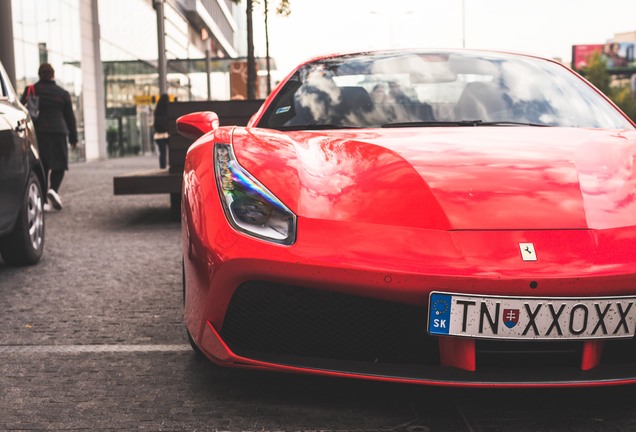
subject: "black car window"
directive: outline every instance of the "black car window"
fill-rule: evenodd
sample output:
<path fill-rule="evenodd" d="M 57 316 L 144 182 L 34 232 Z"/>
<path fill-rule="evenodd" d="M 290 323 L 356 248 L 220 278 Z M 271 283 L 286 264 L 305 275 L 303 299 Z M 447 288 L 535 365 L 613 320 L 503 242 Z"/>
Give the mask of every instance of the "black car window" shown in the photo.
<path fill-rule="evenodd" d="M 18 98 L 8 78 L 8 76 L 1 63 L 0 64 L 0 97 L 7 98 L 12 102 Z"/>
<path fill-rule="evenodd" d="M 8 93 L 3 77 L 1 72 L 0 74 L 0 97 L 4 97 L 2 98 L 8 97 Z"/>

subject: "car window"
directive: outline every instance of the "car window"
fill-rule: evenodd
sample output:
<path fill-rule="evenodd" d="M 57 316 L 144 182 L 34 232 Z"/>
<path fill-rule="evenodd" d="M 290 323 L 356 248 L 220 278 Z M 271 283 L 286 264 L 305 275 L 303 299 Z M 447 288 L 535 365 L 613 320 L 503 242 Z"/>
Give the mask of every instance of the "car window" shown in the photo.
<path fill-rule="evenodd" d="M 8 98 L 13 101 L 13 94 L 8 79 L 8 77 L 1 63 L 0 64 L 0 98 Z"/>
<path fill-rule="evenodd" d="M 397 53 L 362 54 L 329 58 L 302 66 L 283 87 L 264 115 L 258 126 L 282 129 L 364 127 L 376 127 L 414 123 L 506 122 L 550 126 L 622 129 L 633 129 L 629 121 L 589 85 L 566 68 L 554 62 L 525 56 L 488 54 L 465 52 L 413 52 Z"/>
<path fill-rule="evenodd" d="M 8 95 L 4 81 L 2 74 L 1 72 L 0 74 L 0 97 L 5 98 L 8 96 Z"/>

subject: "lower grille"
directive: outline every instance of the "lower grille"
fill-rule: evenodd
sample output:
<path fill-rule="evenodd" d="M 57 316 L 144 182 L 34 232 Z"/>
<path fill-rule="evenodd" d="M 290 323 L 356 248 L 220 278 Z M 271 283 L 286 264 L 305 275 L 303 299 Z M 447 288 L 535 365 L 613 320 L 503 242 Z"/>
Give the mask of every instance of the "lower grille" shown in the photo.
<path fill-rule="evenodd" d="M 507 341 L 477 340 L 475 349 L 476 355 L 477 367 L 516 368 L 567 367 L 578 368 L 581 363 L 583 342 L 577 341 Z"/>
<path fill-rule="evenodd" d="M 413 364 L 439 364 L 438 341 L 426 333 L 426 310 L 424 306 L 417 306 L 264 282 L 248 282 L 239 287 L 232 298 L 220 334 L 231 349 L 237 354 L 252 358 L 260 358 L 259 353 L 300 357 L 380 363 Z"/>
<path fill-rule="evenodd" d="M 633 339 L 605 341 L 601 365 L 589 371 L 580 371 L 583 341 L 527 341 L 475 340 L 476 373 L 448 367 L 440 367 L 438 337 L 432 337 L 426 332 L 427 312 L 425 305 L 411 305 L 280 284 L 254 281 L 243 284 L 236 291 L 229 305 L 220 335 L 234 353 L 242 357 L 266 362 L 345 372 L 418 379 L 438 379 L 443 381 L 520 383 L 558 383 L 636 378 L 636 344 Z"/>
<path fill-rule="evenodd" d="M 633 337 L 629 339 L 618 339 L 604 342 L 602 363 L 607 364 L 612 364 L 616 365 L 621 364 L 632 364 L 636 363 L 636 342 Z"/>

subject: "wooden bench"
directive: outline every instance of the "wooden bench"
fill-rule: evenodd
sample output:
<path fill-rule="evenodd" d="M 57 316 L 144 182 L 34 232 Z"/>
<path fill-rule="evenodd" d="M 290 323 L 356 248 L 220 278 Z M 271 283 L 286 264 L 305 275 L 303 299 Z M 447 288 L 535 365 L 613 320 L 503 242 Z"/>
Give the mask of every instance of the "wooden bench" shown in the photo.
<path fill-rule="evenodd" d="M 149 194 L 170 194 L 171 209 L 176 217 L 180 212 L 180 205 L 183 170 L 187 151 L 192 142 L 176 132 L 176 119 L 188 113 L 200 111 L 214 111 L 219 116 L 220 126 L 230 125 L 245 126 L 253 114 L 259 109 L 263 102 L 262 100 L 234 100 L 230 101 L 211 101 L 173 102 L 168 105 L 169 128 L 168 155 L 169 170 L 157 169 L 131 173 L 114 177 L 113 182 L 114 195 Z"/>

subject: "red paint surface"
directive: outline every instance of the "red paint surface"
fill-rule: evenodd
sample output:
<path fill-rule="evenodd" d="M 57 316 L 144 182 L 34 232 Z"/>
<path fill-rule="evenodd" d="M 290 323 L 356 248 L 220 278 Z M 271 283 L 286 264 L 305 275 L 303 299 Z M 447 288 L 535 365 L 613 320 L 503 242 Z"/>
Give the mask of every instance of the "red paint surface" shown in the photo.
<path fill-rule="evenodd" d="M 415 129 L 352 133 L 279 133 L 222 128 L 190 148 L 184 174 L 183 242 L 187 285 L 185 321 L 195 340 L 201 343 L 207 323 L 218 329 L 222 326 L 225 310 L 236 287 L 248 280 L 268 280 L 425 306 L 430 290 L 487 295 L 557 296 L 594 296 L 633 295 L 636 275 L 636 212 L 634 206 L 634 158 L 636 134 L 592 130 L 513 128 Z M 227 223 L 219 202 L 213 176 L 211 142 L 233 143 L 239 162 L 298 215 L 298 240 L 293 246 L 279 246 L 235 232 Z M 247 366 L 299 370 L 235 359 L 217 346 L 213 358 Z M 597 365 L 601 350 L 587 342 L 581 368 L 590 369 Z M 533 242 L 539 259 L 534 262 L 521 261 L 518 243 Z M 471 370 L 469 350 L 462 349 L 456 367 Z M 530 280 L 538 283 L 536 290 L 529 287 Z"/>

